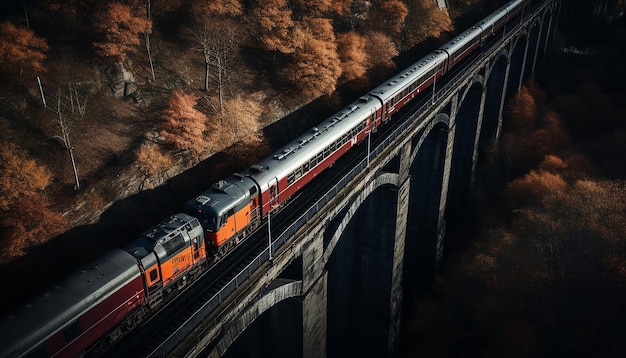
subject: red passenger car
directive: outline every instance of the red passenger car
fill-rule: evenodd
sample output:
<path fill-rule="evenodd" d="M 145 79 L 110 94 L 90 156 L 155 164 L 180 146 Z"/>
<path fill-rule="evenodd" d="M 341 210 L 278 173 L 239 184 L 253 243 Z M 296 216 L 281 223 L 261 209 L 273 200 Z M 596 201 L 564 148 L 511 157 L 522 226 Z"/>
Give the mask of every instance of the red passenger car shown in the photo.
<path fill-rule="evenodd" d="M 71 357 L 79 355 L 98 339 L 108 333 L 132 311 L 141 306 L 145 302 L 144 286 L 140 270 L 134 257 L 122 250 L 116 249 L 101 257 L 83 269 L 66 278 L 34 301 L 28 304 L 14 316 L 9 316 L 0 323 L 0 357 L 19 357 L 23 356 L 46 357 Z"/>

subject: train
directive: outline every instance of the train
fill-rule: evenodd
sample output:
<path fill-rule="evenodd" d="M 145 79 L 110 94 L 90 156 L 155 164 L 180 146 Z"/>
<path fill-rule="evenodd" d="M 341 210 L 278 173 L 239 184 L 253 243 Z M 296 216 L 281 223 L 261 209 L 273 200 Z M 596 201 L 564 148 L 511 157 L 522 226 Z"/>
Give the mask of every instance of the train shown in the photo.
<path fill-rule="evenodd" d="M 42 295 L 0 320 L 0 357 L 71 357 L 97 350 L 100 345 L 114 342 L 149 317 L 170 297 L 198 277 L 264 224 L 270 214 L 279 210 L 317 176 L 328 168 L 353 147 L 363 142 L 370 134 L 392 119 L 393 115 L 425 91 L 434 89 L 438 80 L 493 37 L 502 35 L 536 3 L 548 4 L 552 1 L 512 0 L 473 26 L 412 65 L 362 96 L 282 148 L 244 171 L 219 181 L 186 203 L 182 212 L 172 215 L 145 232 L 126 248 L 112 250 L 64 279 Z"/>

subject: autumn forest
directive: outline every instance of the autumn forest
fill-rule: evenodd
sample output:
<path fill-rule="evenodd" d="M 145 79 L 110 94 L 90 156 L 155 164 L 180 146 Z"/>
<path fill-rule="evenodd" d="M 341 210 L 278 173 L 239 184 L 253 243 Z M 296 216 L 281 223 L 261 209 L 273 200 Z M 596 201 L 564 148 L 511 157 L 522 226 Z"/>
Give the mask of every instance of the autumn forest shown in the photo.
<path fill-rule="evenodd" d="M 337 86 L 351 83 L 353 93 L 371 88 L 370 78 L 386 78 L 396 67 L 393 58 L 423 40 L 453 29 L 449 12 L 439 10 L 433 1 L 311 1 L 263 0 L 253 1 L 137 0 L 103 1 L 88 0 L 8 1 L 0 27 L 1 125 L 0 224 L 0 265 L 25 255 L 30 249 L 77 225 L 93 223 L 115 201 L 142 190 L 151 189 L 218 152 L 226 151 L 239 162 L 237 171 L 269 152 L 271 145 L 263 136 L 262 128 L 318 98 L 324 98 L 327 113 L 351 98 L 335 94 Z"/>
<path fill-rule="evenodd" d="M 426 356 L 455 357 L 622 357 L 626 352 L 623 338 L 626 333 L 624 300 L 626 296 L 626 108 L 624 52 L 626 48 L 626 27 L 623 19 L 611 27 L 588 28 L 577 25 L 576 31 L 562 32 L 555 38 L 556 48 L 535 82 L 527 83 L 507 104 L 498 154 L 493 163 L 480 169 L 474 214 L 464 228 L 449 235 L 446 263 L 427 290 L 407 304 L 402 357 Z"/>
<path fill-rule="evenodd" d="M 141 232 L 181 206 L 183 201 L 234 171 L 242 170 L 394 73 L 487 14 L 506 1 L 490 0 L 449 0 L 447 11 L 438 9 L 433 0 L 114 0 L 32 0 L 7 2 L 0 6 L 0 253 L 0 285 L 13 289 L 8 308 L 21 302 L 112 247 L 122 247 Z M 555 46 L 535 81 L 528 82 L 506 105 L 498 149 L 489 162 L 479 162 L 473 214 L 461 229 L 447 232 L 445 264 L 431 282 L 407 295 L 399 356 L 624 356 L 626 277 L 626 77 L 626 33 L 623 19 L 611 26 L 599 21 L 600 32 L 582 32 L 566 10 L 562 20 L 570 25 L 557 33 Z M 592 49 L 583 55 L 559 50 L 572 46 Z"/>

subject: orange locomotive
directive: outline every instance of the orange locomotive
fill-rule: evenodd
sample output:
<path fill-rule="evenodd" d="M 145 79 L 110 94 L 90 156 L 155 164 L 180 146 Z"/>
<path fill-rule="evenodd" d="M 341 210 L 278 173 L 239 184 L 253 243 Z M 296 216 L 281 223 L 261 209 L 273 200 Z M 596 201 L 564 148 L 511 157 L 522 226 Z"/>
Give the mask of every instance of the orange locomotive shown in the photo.
<path fill-rule="evenodd" d="M 201 271 L 203 265 L 206 261 L 206 251 L 202 228 L 196 218 L 178 212 L 158 225 L 143 233 L 140 238 L 127 247 L 127 251 L 136 258 L 139 263 L 144 279 L 146 294 L 152 307 L 162 301 L 164 293 L 171 291 L 173 287 L 180 288 Z"/>
<path fill-rule="evenodd" d="M 237 243 L 248 234 L 256 229 L 260 222 L 258 187 L 254 181 L 248 177 L 240 174 L 234 174 L 226 180 L 222 180 L 216 183 L 209 189 L 187 203 L 185 208 L 187 213 L 198 218 L 205 231 L 205 238 L 212 247 L 216 257 L 223 255 L 229 248 Z"/>
<path fill-rule="evenodd" d="M 206 254 L 202 228 L 196 218 L 180 213 L 172 216 L 146 232 L 126 249 L 115 249 L 66 278 L 40 297 L 30 302 L 18 311 L 0 321 L 0 357 L 14 357 L 33 356 L 52 357 L 79 356 L 98 340 L 105 336 L 112 342 L 135 327 L 141 321 L 151 314 L 151 309 L 164 300 L 166 293 L 183 286 L 205 268 Z"/>

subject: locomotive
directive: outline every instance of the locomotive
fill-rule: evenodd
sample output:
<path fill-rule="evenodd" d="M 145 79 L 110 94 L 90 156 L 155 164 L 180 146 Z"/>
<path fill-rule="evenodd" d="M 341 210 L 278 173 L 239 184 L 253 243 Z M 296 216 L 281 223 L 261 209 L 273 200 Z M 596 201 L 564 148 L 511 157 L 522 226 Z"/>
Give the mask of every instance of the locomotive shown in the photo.
<path fill-rule="evenodd" d="M 65 357 L 76 356 L 91 348 L 95 342 L 113 341 L 135 327 L 154 312 L 170 295 L 196 278 L 264 223 L 270 213 L 283 207 L 286 202 L 351 148 L 362 142 L 376 129 L 391 119 L 393 114 L 426 90 L 435 92 L 437 80 L 494 36 L 503 34 L 533 6 L 550 6 L 556 1 L 513 0 L 461 34 L 347 106 L 271 155 L 241 173 L 233 174 L 187 202 L 182 213 L 177 213 L 145 232 L 134 242 L 124 249 L 115 249 L 60 282 L 53 288 L 0 322 L 0 357 Z"/>
<path fill-rule="evenodd" d="M 0 323 L 0 357 L 30 356 L 35 357 L 71 357 L 79 355 L 95 342 L 105 335 L 114 340 L 133 328 L 161 302 L 167 293 L 184 285 L 199 272 L 206 260 L 206 247 L 202 228 L 196 218 L 179 212 L 144 233 L 124 250 L 118 249 L 109 252 L 66 278 L 15 314 L 9 316 Z"/>

